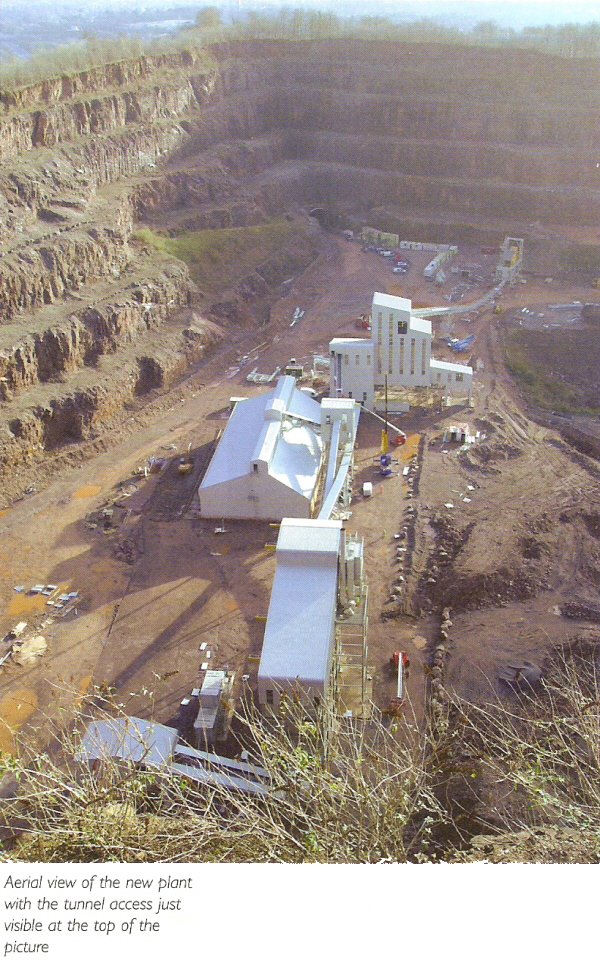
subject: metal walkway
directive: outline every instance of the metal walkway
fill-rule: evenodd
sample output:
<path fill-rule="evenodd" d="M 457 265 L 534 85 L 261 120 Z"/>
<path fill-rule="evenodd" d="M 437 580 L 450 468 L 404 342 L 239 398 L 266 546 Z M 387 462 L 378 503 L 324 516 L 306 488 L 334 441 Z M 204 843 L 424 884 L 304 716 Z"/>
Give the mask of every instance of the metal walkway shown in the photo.
<path fill-rule="evenodd" d="M 453 307 L 447 306 L 413 309 L 411 312 L 413 316 L 421 318 L 428 318 L 437 316 L 461 314 L 468 313 L 477 310 L 489 301 L 494 300 L 502 291 L 506 281 L 502 281 L 476 301 L 471 304 L 467 305 L 460 304 Z"/>

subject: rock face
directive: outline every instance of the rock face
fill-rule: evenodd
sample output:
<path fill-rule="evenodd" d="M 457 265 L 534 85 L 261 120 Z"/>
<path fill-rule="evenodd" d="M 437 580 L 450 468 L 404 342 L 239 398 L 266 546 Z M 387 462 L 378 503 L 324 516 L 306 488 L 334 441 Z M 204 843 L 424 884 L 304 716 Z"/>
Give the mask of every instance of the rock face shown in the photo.
<path fill-rule="evenodd" d="M 133 236 L 139 221 L 176 233 L 258 224 L 299 205 L 409 235 L 496 240 L 506 233 L 528 236 L 535 221 L 592 225 L 600 219 L 600 195 L 596 165 L 600 90 L 598 66 L 587 62 L 570 62 L 529 53 L 360 42 L 250 42 L 137 58 L 0 95 L 0 460 L 5 470 L 39 447 L 48 448 L 87 434 L 96 417 L 176 374 L 187 345 L 182 335 L 172 344 L 173 366 L 153 361 L 152 342 L 170 326 L 173 315 L 199 299 L 184 264 L 148 251 Z M 234 293 L 209 295 L 220 319 L 245 319 L 240 306 L 257 299 L 267 303 L 271 292 L 308 253 L 279 254 L 239 280 Z M 208 327 L 203 349 L 217 338 Z"/>

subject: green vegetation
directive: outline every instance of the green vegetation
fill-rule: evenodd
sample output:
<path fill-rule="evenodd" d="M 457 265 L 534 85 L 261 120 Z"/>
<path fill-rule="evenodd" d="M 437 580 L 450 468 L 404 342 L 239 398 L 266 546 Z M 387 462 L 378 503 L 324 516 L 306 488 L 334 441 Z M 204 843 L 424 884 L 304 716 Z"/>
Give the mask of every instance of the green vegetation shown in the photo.
<path fill-rule="evenodd" d="M 573 244 L 561 253 L 561 262 L 567 271 L 571 272 L 575 272 L 595 277 L 600 276 L 600 245 L 594 244 Z"/>
<path fill-rule="evenodd" d="M 100 39 L 91 37 L 82 43 L 62 45 L 51 50 L 40 49 L 27 61 L 16 58 L 4 57 L 0 66 L 0 88 L 7 92 L 26 85 L 66 75 L 70 75 L 104 65 L 140 56 L 146 50 L 138 37 L 118 37 L 107 39 Z"/>
<path fill-rule="evenodd" d="M 515 29 L 502 27 L 493 21 L 481 21 L 468 31 L 450 27 L 428 17 L 402 24 L 383 16 L 341 17 L 331 12 L 283 8 L 276 14 L 250 12 L 233 17 L 231 23 L 223 24 L 218 8 L 208 6 L 199 11 L 195 24 L 161 40 L 143 43 L 136 37 L 117 37 L 104 40 L 91 35 L 82 43 L 62 46 L 53 50 L 41 50 L 28 61 L 6 58 L 0 69 L 0 89 L 8 92 L 25 85 L 78 72 L 142 54 L 157 54 L 187 49 L 199 52 L 209 44 L 225 40 L 279 39 L 296 41 L 340 38 L 411 43 L 432 43 L 526 49 L 570 59 L 600 57 L 600 24 L 595 22 Z"/>
<path fill-rule="evenodd" d="M 282 9 L 277 15 L 250 13 L 233 21 L 231 32 L 250 36 L 312 40 L 333 37 L 344 37 L 414 43 L 437 43 L 476 46 L 511 47 L 530 49 L 567 58 L 600 56 L 600 23 L 592 22 L 584 25 L 568 23 L 556 26 L 526 27 L 519 30 L 501 26 L 493 20 L 480 21 L 470 30 L 450 27 L 432 18 L 421 18 L 411 22 L 398 22 L 386 16 L 340 17 L 330 12 L 299 9 Z"/>
<path fill-rule="evenodd" d="M 137 37 L 123 36 L 108 38 L 89 37 L 83 42 L 61 46 L 51 49 L 40 49 L 27 61 L 13 57 L 3 57 L 0 67 L 0 91 L 8 93 L 25 86 L 50 80 L 137 58 L 143 55 L 160 55 L 179 52 L 187 49 L 195 51 L 197 61 L 206 67 L 212 66 L 213 62 L 208 52 L 202 49 L 202 38 L 207 36 L 211 39 L 218 38 L 202 30 L 189 37 L 184 34 L 176 34 L 171 37 L 145 43 Z"/>
<path fill-rule="evenodd" d="M 599 379 L 600 351 L 597 328 L 587 328 L 575 331 L 537 331 L 521 328 L 510 331 L 503 344 L 505 365 L 517 382 L 527 401 L 533 406 L 544 410 L 597 415 L 600 409 L 600 383 Z"/>
<path fill-rule="evenodd" d="M 154 247 L 160 251 L 183 261 L 188 265 L 193 280 L 201 289 L 214 292 L 223 290 L 254 269 L 305 231 L 303 223 L 283 219 L 253 226 L 188 232 L 172 237 L 144 228 L 139 229 L 135 237 L 138 241 Z"/>

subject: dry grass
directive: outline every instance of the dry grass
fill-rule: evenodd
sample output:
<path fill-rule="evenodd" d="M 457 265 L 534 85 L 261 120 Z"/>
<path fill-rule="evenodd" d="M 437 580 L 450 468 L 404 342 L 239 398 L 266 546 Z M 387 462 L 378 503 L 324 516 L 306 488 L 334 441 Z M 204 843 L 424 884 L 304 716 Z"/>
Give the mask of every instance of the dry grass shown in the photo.
<path fill-rule="evenodd" d="M 52 747 L 58 757 L 35 751 L 35 739 L 5 765 L 5 784 L 14 781 L 16 793 L 0 807 L 0 823 L 12 835 L 8 843 L 10 859 L 47 862 L 90 861 L 203 862 L 372 863 L 387 860 L 402 862 L 419 853 L 441 811 L 429 787 L 424 740 L 409 735 L 410 741 L 399 742 L 398 735 L 377 722 L 365 736 L 342 726 L 324 760 L 318 731 L 313 723 L 300 716 L 292 733 L 279 722 L 265 727 L 257 713 L 250 710 L 238 721 L 245 740 L 271 775 L 271 785 L 267 797 L 251 797 L 210 785 L 201 785 L 160 772 L 105 763 L 100 774 L 76 762 L 75 754 L 83 722 L 80 718 L 74 732 L 57 732 Z"/>
<path fill-rule="evenodd" d="M 35 737 L 4 763 L 3 792 L 15 790 L 0 806 L 7 858 L 16 860 L 50 862 L 206 862 L 365 863 L 443 860 L 466 862 L 488 856 L 495 862 L 598 862 L 600 858 L 600 702 L 597 660 L 567 651 L 558 654 L 537 693 L 483 706 L 454 703 L 431 731 L 417 733 L 402 721 L 389 729 L 378 719 L 361 732 L 343 723 L 332 736 L 325 757 L 318 727 L 299 711 L 292 731 L 281 722 L 267 724 L 250 708 L 237 721 L 242 743 L 270 773 L 271 784 L 265 797 L 250 796 L 171 776 L 167 773 L 105 763 L 100 773 L 76 762 L 75 755 L 85 719 L 77 715 L 75 728 L 57 730 L 50 746 L 36 751 Z M 101 717 L 103 712 L 88 705 L 91 717 Z"/>
<path fill-rule="evenodd" d="M 567 649 L 556 651 L 538 691 L 522 695 L 515 690 L 514 698 L 483 706 L 459 704 L 451 715 L 446 744 L 453 757 L 461 760 L 463 772 L 468 776 L 481 818 L 486 820 L 486 832 L 509 833 L 527 833 L 546 826 L 573 829 L 590 836 L 598 851 L 600 843 L 600 703 L 598 658 L 592 653 L 586 655 Z"/>

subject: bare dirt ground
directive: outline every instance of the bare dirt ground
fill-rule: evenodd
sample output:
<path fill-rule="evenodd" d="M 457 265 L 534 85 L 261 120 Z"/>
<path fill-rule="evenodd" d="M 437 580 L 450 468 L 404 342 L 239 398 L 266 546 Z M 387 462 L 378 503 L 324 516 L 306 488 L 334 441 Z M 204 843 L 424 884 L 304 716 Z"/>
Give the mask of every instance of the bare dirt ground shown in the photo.
<path fill-rule="evenodd" d="M 267 373 L 291 358 L 310 363 L 313 352 L 325 353 L 331 336 L 352 333 L 354 317 L 369 309 L 373 291 L 401 285 L 403 294 L 425 304 L 440 304 L 440 292 L 422 282 L 426 254 L 414 254 L 409 275 L 398 280 L 385 260 L 337 237 L 323 235 L 321 258 L 293 282 L 290 293 L 273 307 L 269 332 L 249 334 L 239 331 L 178 388 L 151 400 L 147 414 L 133 413 L 127 430 L 109 431 L 96 445 L 105 450 L 61 470 L 59 457 L 44 489 L 3 511 L 0 520 L 0 638 L 21 620 L 28 623 L 26 635 L 40 629 L 49 644 L 45 654 L 26 667 L 9 658 L 0 668 L 0 716 L 5 723 L 0 741 L 6 751 L 14 746 L 14 732 L 79 701 L 92 686 L 107 682 L 130 713 L 173 722 L 180 702 L 200 680 L 200 664 L 235 669 L 238 692 L 252 690 L 276 558 L 264 546 L 274 540 L 268 524 L 228 523 L 224 534 L 195 515 L 193 495 L 210 456 L 213 440 L 227 420 L 229 396 L 261 393 L 243 378 L 252 367 Z M 442 607 L 450 606 L 452 622 L 445 682 L 448 690 L 476 700 L 502 692 L 497 670 L 505 661 L 532 660 L 541 663 L 567 639 L 585 636 L 591 622 L 561 617 L 558 604 L 579 597 L 597 600 L 600 577 L 600 464 L 579 455 L 554 433 L 525 418 L 515 386 L 503 371 L 492 314 L 483 314 L 475 321 L 455 324 L 458 335 L 476 330 L 475 355 L 479 361 L 473 408 L 400 419 L 409 441 L 395 452 L 398 474 L 381 481 L 372 467 L 380 446 L 381 425 L 368 415 L 361 417 L 356 458 L 356 496 L 348 526 L 365 539 L 365 571 L 369 586 L 369 668 L 375 704 L 383 708 L 396 691 L 388 660 L 395 649 L 405 649 L 412 661 L 407 700 L 418 720 L 424 715 L 430 659 Z M 441 434 L 449 421 L 466 421 L 486 437 L 466 451 L 441 445 Z M 506 294 L 505 305 L 557 301 L 557 287 L 536 282 Z M 61 592 L 78 592 L 68 613 L 26 593 L 35 583 L 56 584 Z M 153 455 L 166 460 L 162 473 L 136 479 L 133 473 Z M 189 477 L 179 477 L 173 465 L 190 444 L 194 467 Z M 418 475 L 410 488 L 401 470 L 414 454 L 419 456 Z M 405 615 L 390 598 L 394 583 L 404 589 Z M 364 480 L 374 481 L 373 498 L 359 498 Z M 296 305 L 306 313 L 294 327 L 289 327 Z M 559 296 L 586 298 L 568 286 Z M 114 508 L 113 520 L 97 513 Z"/>

